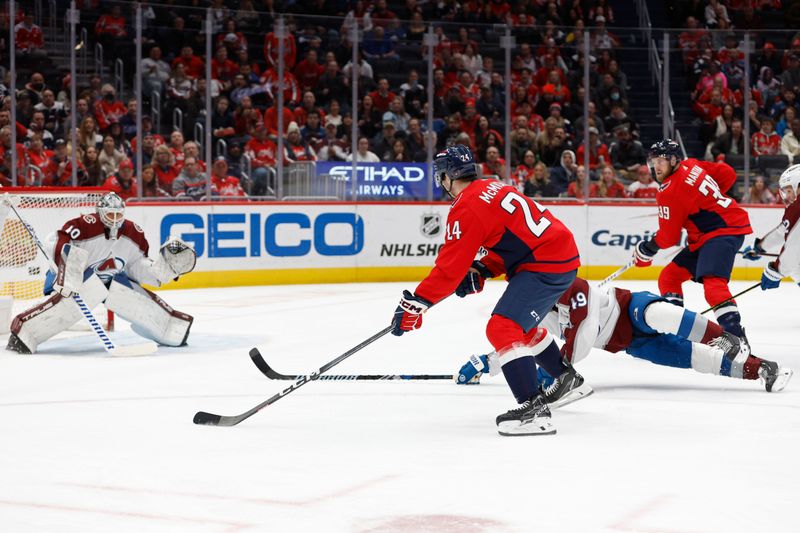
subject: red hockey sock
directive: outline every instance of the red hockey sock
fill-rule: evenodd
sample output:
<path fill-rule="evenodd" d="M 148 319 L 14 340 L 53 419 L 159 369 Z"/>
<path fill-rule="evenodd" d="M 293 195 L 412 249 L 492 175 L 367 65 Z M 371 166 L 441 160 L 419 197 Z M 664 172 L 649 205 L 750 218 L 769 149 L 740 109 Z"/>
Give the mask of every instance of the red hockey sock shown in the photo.
<path fill-rule="evenodd" d="M 691 273 L 686 269 L 672 262 L 664 268 L 659 276 L 658 281 L 659 290 L 662 295 L 669 293 L 677 294 L 682 296 L 682 284 L 692 278 Z"/>
<path fill-rule="evenodd" d="M 749 356 L 745 362 L 743 368 L 743 379 L 748 380 L 755 380 L 759 378 L 758 371 L 763 360 L 755 356 Z"/>
<path fill-rule="evenodd" d="M 706 329 L 700 342 L 704 344 L 708 344 L 711 340 L 716 338 L 720 336 L 724 331 L 722 327 L 716 323 L 709 320 L 707 324 Z"/>
<path fill-rule="evenodd" d="M 705 296 L 707 303 L 711 306 L 715 306 L 731 298 L 732 295 L 728 286 L 728 280 L 720 277 L 705 276 L 702 281 Z M 728 304 L 736 306 L 735 301 L 731 300 Z"/>

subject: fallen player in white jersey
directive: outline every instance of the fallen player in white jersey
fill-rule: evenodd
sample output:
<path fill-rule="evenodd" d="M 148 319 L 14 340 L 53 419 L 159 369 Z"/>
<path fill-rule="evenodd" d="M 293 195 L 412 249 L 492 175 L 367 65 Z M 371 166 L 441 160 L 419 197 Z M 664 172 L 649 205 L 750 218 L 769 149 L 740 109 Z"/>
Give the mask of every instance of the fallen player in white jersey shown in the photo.
<path fill-rule="evenodd" d="M 101 198 L 96 207 L 96 214 L 87 214 L 67 221 L 57 233 L 48 251 L 58 270 L 48 272 L 45 283 L 46 300 L 16 316 L 13 320 L 7 350 L 26 354 L 35 353 L 41 343 L 72 326 L 83 317 L 77 304 L 71 297 L 73 293 L 79 294 L 90 309 L 102 303 L 112 312 L 131 323 L 133 331 L 160 344 L 168 346 L 181 346 L 186 344 L 193 317 L 173 309 L 156 294 L 142 287 L 142 283 L 158 286 L 189 272 L 195 267 L 196 255 L 188 245 L 179 239 L 169 239 L 161 248 L 155 260 L 148 258 L 149 245 L 141 228 L 131 221 L 124 218 L 125 203 L 116 193 L 108 193 Z"/>
<path fill-rule="evenodd" d="M 560 407 L 589 395 L 593 392 L 571 365 L 586 357 L 593 347 L 614 353 L 622 350 L 635 357 L 648 360 L 656 364 L 681 368 L 691 368 L 696 371 L 748 380 L 762 380 L 768 393 L 782 390 L 791 378 L 793 370 L 751 355 L 747 344 L 701 315 L 673 304 L 662 297 L 648 292 L 634 292 L 614 287 L 607 292 L 590 286 L 586 280 L 577 277 L 575 282 L 560 298 L 556 307 L 543 322 L 548 331 L 561 337 L 565 342 L 561 349 L 564 367 L 554 380 L 550 375 L 540 375 L 546 401 L 553 407 Z M 457 377 L 457 384 L 477 383 L 482 373 L 497 374 L 493 354 L 472 357 L 461 369 Z"/>

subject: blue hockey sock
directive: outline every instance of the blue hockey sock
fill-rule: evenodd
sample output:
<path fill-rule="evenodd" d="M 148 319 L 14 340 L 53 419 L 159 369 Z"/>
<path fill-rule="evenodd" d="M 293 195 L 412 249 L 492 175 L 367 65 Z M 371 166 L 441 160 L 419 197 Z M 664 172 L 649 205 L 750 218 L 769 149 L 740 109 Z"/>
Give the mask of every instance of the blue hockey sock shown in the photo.
<path fill-rule="evenodd" d="M 530 354 L 520 353 L 525 347 L 515 348 L 501 355 L 500 359 L 502 371 L 511 390 L 518 403 L 522 403 L 531 398 L 539 394 L 538 387 L 538 381 L 536 365 L 534 357 Z"/>
<path fill-rule="evenodd" d="M 537 355 L 535 357 L 536 364 L 545 369 L 550 376 L 556 377 L 562 374 L 567 368 L 563 363 L 560 351 L 555 341 L 551 340 L 551 342 Z"/>
<path fill-rule="evenodd" d="M 743 337 L 744 333 L 741 324 L 741 316 L 736 307 L 731 310 L 731 306 L 726 306 L 725 311 L 722 313 L 717 315 L 717 321 L 724 331 L 726 331 L 738 337 Z"/>

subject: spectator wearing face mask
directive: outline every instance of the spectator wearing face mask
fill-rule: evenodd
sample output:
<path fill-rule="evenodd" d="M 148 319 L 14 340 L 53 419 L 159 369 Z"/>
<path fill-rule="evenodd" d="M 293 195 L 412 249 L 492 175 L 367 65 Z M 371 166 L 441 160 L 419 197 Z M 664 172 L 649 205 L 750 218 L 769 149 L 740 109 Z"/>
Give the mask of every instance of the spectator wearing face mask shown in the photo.
<path fill-rule="evenodd" d="M 106 83 L 101 90 L 102 98 L 95 103 L 94 108 L 96 120 L 101 131 L 106 131 L 110 126 L 112 122 L 118 122 L 127 112 L 125 105 L 120 101 L 116 99 L 116 91 L 112 85 Z"/>

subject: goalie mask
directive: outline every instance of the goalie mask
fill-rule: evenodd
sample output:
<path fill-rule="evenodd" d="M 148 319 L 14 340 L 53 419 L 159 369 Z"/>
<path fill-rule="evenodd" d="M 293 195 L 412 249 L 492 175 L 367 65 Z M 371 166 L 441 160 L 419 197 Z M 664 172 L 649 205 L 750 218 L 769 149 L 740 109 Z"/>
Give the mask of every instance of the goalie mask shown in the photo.
<path fill-rule="evenodd" d="M 800 164 L 796 164 L 786 169 L 779 178 L 779 190 L 783 201 L 785 205 L 789 205 L 795 201 L 797 197 L 798 185 L 800 185 Z"/>
<path fill-rule="evenodd" d="M 104 225 L 109 231 L 111 239 L 116 239 L 118 232 L 124 221 L 125 202 L 115 193 L 111 192 L 106 194 L 101 198 L 96 207 L 97 214 Z"/>

